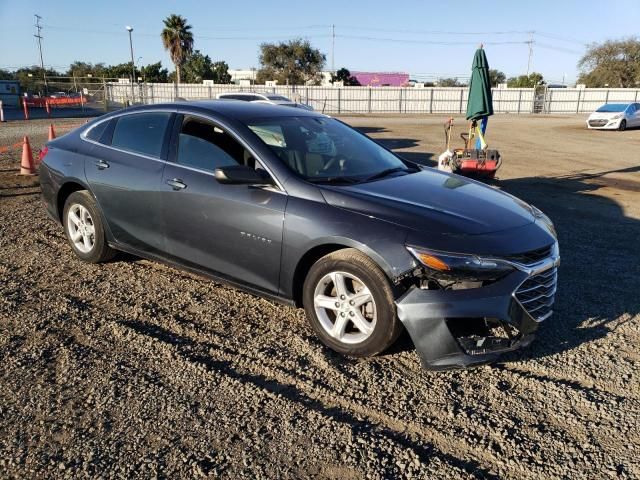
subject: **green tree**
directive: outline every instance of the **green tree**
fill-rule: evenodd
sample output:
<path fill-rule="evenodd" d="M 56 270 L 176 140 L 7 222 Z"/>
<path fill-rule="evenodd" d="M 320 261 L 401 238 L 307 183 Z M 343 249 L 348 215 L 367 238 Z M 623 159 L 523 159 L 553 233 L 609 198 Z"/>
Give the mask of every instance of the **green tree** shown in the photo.
<path fill-rule="evenodd" d="M 342 81 L 344 86 L 359 86 L 361 85 L 357 78 L 351 75 L 351 73 L 348 69 L 343 67 L 335 72 L 337 73 L 331 75 L 331 83 L 338 81 Z"/>
<path fill-rule="evenodd" d="M 601 44 L 591 44 L 584 55 L 578 63 L 581 72 L 578 83 L 584 83 L 588 87 L 603 87 L 607 85 L 614 87 L 636 87 L 640 82 L 640 39 L 633 37 L 620 40 L 608 40 Z"/>
<path fill-rule="evenodd" d="M 161 62 L 151 64 L 141 67 L 140 71 L 140 75 L 143 79 L 144 82 L 153 83 L 166 83 L 168 80 L 168 70 L 162 67 Z"/>
<path fill-rule="evenodd" d="M 228 64 L 224 61 L 217 61 L 212 64 L 212 79 L 215 83 L 222 84 L 227 84 L 231 83 L 231 76 L 228 72 L 229 68 Z"/>
<path fill-rule="evenodd" d="M 125 78 L 130 79 L 132 71 L 131 66 L 131 62 L 124 63 L 113 65 L 109 65 L 104 67 L 104 77 L 113 79 L 118 78 Z M 136 70 L 136 77 L 138 76 L 138 72 Z"/>
<path fill-rule="evenodd" d="M 14 78 L 19 81 L 21 88 L 24 92 L 44 94 L 44 82 L 42 69 L 38 66 L 33 66 L 29 67 L 24 67 L 19 69 L 14 72 Z M 55 77 L 61 76 L 61 73 L 52 69 L 45 69 L 45 72 L 48 79 Z"/>
<path fill-rule="evenodd" d="M 489 70 L 489 74 L 490 82 L 492 87 L 496 87 L 499 84 L 505 83 L 506 79 L 506 75 L 501 71 L 495 69 L 491 69 Z"/>
<path fill-rule="evenodd" d="M 231 77 L 228 72 L 228 67 L 227 63 L 223 61 L 213 62 L 209 56 L 202 54 L 199 50 L 195 50 L 186 60 L 183 65 L 182 69 L 184 81 L 188 83 L 199 83 L 203 80 L 212 80 L 216 83 L 230 83 Z"/>
<path fill-rule="evenodd" d="M 203 55 L 199 50 L 195 50 L 184 62 L 182 66 L 182 76 L 185 83 L 199 83 L 205 79 L 210 79 L 212 67 L 212 61 L 208 55 Z"/>
<path fill-rule="evenodd" d="M 161 37 L 164 48 L 168 51 L 172 61 L 175 64 L 177 84 L 181 83 L 181 75 L 180 68 L 193 51 L 194 38 L 191 29 L 191 27 L 183 16 L 172 14 L 163 21 L 164 27 L 161 33 Z"/>
<path fill-rule="evenodd" d="M 101 83 L 103 78 L 107 76 L 106 68 L 104 64 L 102 63 L 93 64 L 89 62 L 75 61 L 69 67 L 65 73 L 66 77 L 74 77 L 81 80 L 84 83 L 88 82 L 93 83 Z M 93 78 L 88 79 L 89 75 Z"/>
<path fill-rule="evenodd" d="M 80 61 L 75 61 L 71 63 L 66 73 L 67 76 L 72 76 L 85 77 L 88 73 L 93 74 L 94 67 L 91 63 Z"/>
<path fill-rule="evenodd" d="M 264 43 L 260 45 L 260 53 L 259 60 L 262 67 L 258 72 L 256 76 L 257 83 L 262 83 L 266 80 L 276 80 L 281 84 L 298 85 L 310 83 L 319 83 L 321 72 L 327 57 L 317 49 L 313 48 L 308 40 L 297 39 L 276 44 L 272 43 Z"/>
<path fill-rule="evenodd" d="M 15 78 L 14 73 L 8 70 L 4 69 L 0 69 L 0 80 L 14 80 Z"/>
<path fill-rule="evenodd" d="M 458 80 L 457 78 L 440 78 L 438 81 L 438 86 L 441 87 L 457 87 L 461 86 L 461 84 Z"/>
<path fill-rule="evenodd" d="M 508 79 L 507 83 L 508 87 L 513 88 L 532 88 L 538 85 L 543 85 L 545 82 L 541 73 L 534 72 L 528 75 L 521 75 L 517 77 L 512 77 Z"/>

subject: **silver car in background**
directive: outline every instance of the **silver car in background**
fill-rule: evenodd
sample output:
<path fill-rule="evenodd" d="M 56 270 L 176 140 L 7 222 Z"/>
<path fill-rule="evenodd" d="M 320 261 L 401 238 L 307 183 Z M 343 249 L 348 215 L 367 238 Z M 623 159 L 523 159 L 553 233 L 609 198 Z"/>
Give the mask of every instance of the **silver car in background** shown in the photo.
<path fill-rule="evenodd" d="M 216 95 L 216 99 L 237 100 L 252 102 L 263 103 L 298 108 L 313 111 L 313 108 L 307 104 L 295 102 L 288 98 L 282 95 L 269 93 L 245 92 L 229 92 Z"/>
<path fill-rule="evenodd" d="M 609 103 L 601 106 L 594 112 L 590 114 L 586 122 L 589 129 L 595 129 L 626 130 L 627 127 L 640 127 L 640 103 Z"/>

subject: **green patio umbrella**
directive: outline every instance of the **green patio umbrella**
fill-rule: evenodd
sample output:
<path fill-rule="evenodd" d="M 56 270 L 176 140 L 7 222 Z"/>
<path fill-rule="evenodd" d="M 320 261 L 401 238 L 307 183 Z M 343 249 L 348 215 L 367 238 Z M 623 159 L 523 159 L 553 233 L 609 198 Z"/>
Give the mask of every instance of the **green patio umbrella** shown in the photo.
<path fill-rule="evenodd" d="M 475 120 L 480 121 L 480 128 L 484 136 L 489 115 L 493 115 L 493 111 L 491 85 L 489 75 L 489 66 L 484 49 L 480 46 L 475 53 L 472 66 L 472 73 L 469 86 L 469 91 L 466 115 L 466 120 Z M 478 139 L 476 148 L 480 148 L 480 140 Z"/>

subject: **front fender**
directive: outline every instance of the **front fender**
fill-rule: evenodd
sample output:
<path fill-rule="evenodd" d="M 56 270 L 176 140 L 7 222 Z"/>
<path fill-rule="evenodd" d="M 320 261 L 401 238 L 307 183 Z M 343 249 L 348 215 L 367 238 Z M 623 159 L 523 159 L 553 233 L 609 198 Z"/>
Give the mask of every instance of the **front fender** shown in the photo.
<path fill-rule="evenodd" d="M 307 253 L 317 247 L 325 245 L 341 245 L 348 248 L 356 248 L 374 260 L 391 280 L 415 266 L 415 261 L 404 246 L 408 231 L 390 223 L 335 207 L 322 202 L 292 197 L 288 202 L 284 225 L 280 283 L 280 294 L 291 299 L 295 288 L 295 273 L 299 263 Z"/>

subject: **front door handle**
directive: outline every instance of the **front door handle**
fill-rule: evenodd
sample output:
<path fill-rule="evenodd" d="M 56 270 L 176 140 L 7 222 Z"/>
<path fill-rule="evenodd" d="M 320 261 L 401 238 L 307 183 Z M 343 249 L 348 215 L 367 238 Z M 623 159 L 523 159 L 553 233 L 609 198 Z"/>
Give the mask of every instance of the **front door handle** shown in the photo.
<path fill-rule="evenodd" d="M 166 181 L 166 185 L 167 184 L 173 188 L 173 190 L 181 190 L 186 188 L 187 186 L 181 179 L 175 178 L 174 179 L 168 180 Z"/>
<path fill-rule="evenodd" d="M 107 168 L 109 168 L 109 164 L 106 161 L 102 160 L 98 160 L 94 162 L 94 163 L 99 170 L 103 170 Z"/>

